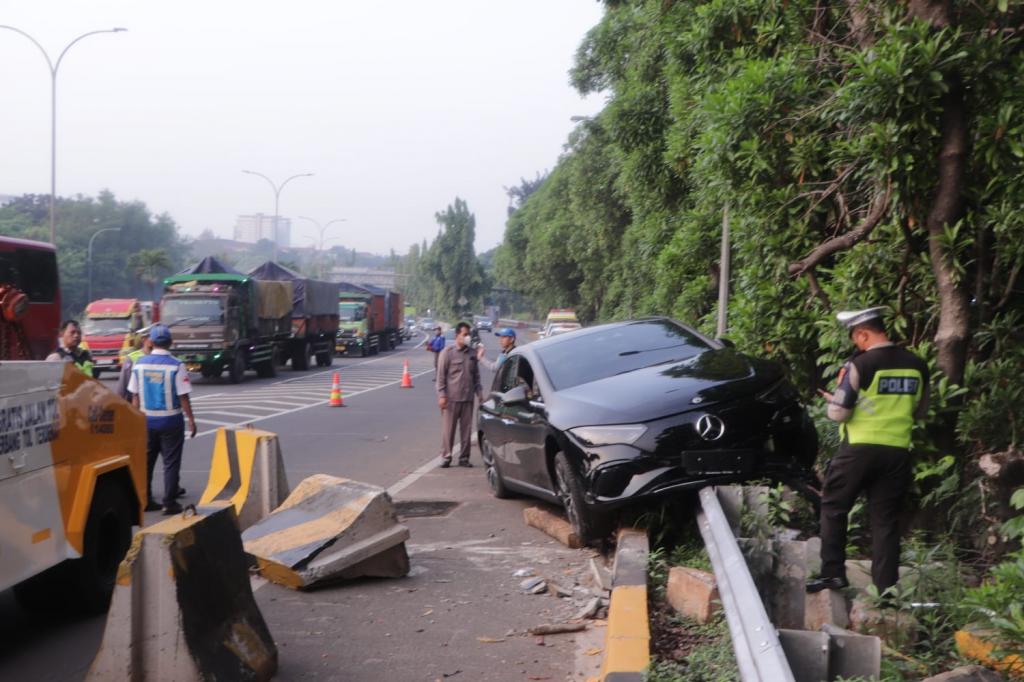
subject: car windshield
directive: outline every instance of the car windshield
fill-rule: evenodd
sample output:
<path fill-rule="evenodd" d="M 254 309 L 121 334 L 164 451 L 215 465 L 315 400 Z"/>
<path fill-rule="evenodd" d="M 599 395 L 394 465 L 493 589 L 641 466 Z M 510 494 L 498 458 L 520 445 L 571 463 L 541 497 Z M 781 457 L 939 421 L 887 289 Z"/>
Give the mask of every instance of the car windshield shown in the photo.
<path fill-rule="evenodd" d="M 537 351 L 546 368 L 555 390 L 562 390 L 645 367 L 691 358 L 709 349 L 709 345 L 689 329 L 667 320 L 651 320 L 624 325 L 584 334 L 574 334 Z"/>
<path fill-rule="evenodd" d="M 188 326 L 199 326 L 207 324 L 219 324 L 223 322 L 224 318 L 221 298 L 215 297 L 189 296 L 185 297 L 164 299 L 161 309 L 161 323 L 170 326 L 177 324 Z"/>
<path fill-rule="evenodd" d="M 89 318 L 85 320 L 82 326 L 82 334 L 88 336 L 95 336 L 125 334 L 129 332 L 129 318 L 99 318 L 97 319 Z"/>

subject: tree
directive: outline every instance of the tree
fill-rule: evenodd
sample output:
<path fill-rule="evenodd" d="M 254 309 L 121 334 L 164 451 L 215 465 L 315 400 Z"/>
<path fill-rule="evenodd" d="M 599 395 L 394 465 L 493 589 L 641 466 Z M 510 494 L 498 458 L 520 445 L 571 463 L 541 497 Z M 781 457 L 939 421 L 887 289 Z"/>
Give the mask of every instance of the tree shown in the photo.
<path fill-rule="evenodd" d="M 128 266 L 139 280 L 152 288 L 154 301 L 160 298 L 161 291 L 159 284 L 166 276 L 172 273 L 172 266 L 170 257 L 164 249 L 142 249 L 129 257 Z"/>

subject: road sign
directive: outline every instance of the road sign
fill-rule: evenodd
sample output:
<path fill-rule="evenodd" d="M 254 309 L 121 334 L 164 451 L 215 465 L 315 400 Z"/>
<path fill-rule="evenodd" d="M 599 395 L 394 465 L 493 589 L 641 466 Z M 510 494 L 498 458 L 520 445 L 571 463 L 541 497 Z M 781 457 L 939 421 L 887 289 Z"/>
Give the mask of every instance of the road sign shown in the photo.
<path fill-rule="evenodd" d="M 460 296 L 460 297 L 457 301 L 458 305 L 461 307 L 465 307 L 469 301 L 468 300 L 465 296 Z"/>

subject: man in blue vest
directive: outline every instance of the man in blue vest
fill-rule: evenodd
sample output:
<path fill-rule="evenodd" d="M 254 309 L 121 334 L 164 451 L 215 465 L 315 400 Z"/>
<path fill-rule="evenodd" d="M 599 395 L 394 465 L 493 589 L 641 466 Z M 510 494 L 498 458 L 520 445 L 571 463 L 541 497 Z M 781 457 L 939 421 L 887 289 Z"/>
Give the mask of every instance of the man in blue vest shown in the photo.
<path fill-rule="evenodd" d="M 915 421 L 927 415 L 929 390 L 929 372 L 926 363 L 907 350 L 897 347 L 889 340 L 882 318 L 883 307 L 841 312 L 836 317 L 847 329 L 858 351 L 842 368 L 835 394 L 819 391 L 828 402 L 827 417 L 840 423 L 841 445 L 826 470 L 821 503 L 821 576 L 807 581 L 807 592 L 845 588 L 848 584 L 845 569 L 848 514 L 860 493 L 867 493 L 872 539 L 872 579 L 880 594 L 897 583 L 900 552 L 898 521 L 900 506 L 908 491 L 911 478 L 911 436 Z"/>
<path fill-rule="evenodd" d="M 147 511 L 155 511 L 162 507 L 153 500 L 151 488 L 153 472 L 158 456 L 162 456 L 164 464 L 164 480 L 163 515 L 171 515 L 182 512 L 182 507 L 176 501 L 185 431 L 184 417 L 187 417 L 191 438 L 196 436 L 196 426 L 189 399 L 191 388 L 187 371 L 183 363 L 170 354 L 171 332 L 167 326 L 158 324 L 151 329 L 150 336 L 153 346 L 152 352 L 137 359 L 134 364 L 127 389 L 133 394 L 132 403 L 147 416 Z"/>

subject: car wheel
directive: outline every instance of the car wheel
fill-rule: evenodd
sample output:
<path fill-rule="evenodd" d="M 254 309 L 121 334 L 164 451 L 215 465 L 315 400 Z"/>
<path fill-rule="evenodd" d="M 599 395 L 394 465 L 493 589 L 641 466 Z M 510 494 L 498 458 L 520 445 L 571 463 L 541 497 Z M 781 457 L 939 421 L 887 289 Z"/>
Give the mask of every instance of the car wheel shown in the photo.
<path fill-rule="evenodd" d="M 507 488 L 501 474 L 497 460 L 493 448 L 481 433 L 477 435 L 480 445 L 481 455 L 488 484 L 495 498 L 504 499 L 511 497 L 511 494 Z"/>
<path fill-rule="evenodd" d="M 564 453 L 560 452 L 555 455 L 555 465 L 556 491 L 565 509 L 568 519 L 574 530 L 584 544 L 592 544 L 602 539 L 606 533 L 605 523 L 599 514 L 586 505 L 582 483 L 569 462 L 568 457 Z"/>

